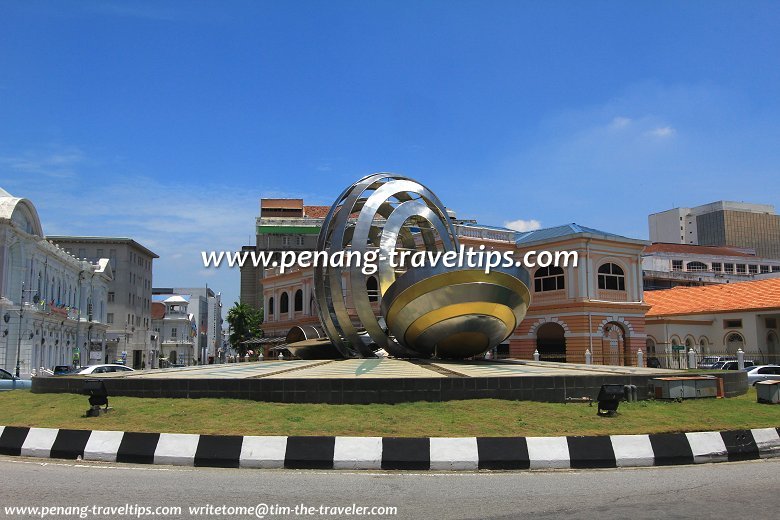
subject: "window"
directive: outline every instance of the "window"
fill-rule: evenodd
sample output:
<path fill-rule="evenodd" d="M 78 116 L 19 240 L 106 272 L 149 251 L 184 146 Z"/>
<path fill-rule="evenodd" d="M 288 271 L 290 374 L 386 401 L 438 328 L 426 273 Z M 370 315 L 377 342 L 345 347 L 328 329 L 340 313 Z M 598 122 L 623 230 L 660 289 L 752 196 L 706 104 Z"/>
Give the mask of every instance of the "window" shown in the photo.
<path fill-rule="evenodd" d="M 108 292 L 108 298 L 107 296 L 108 302 L 109 303 L 114 303 L 115 299 L 115 293 L 113 292 Z"/>
<path fill-rule="evenodd" d="M 740 319 L 732 319 L 730 320 L 724 320 L 724 328 L 741 328 L 742 326 L 742 320 Z"/>
<path fill-rule="evenodd" d="M 734 264 L 732 263 L 725 263 L 724 266 L 724 271 L 727 273 L 734 273 Z"/>
<path fill-rule="evenodd" d="M 776 329 L 777 327 L 777 320 L 774 318 L 766 318 L 765 320 L 765 324 L 766 328 L 771 329 Z"/>
<path fill-rule="evenodd" d="M 176 327 L 173 327 L 171 330 L 171 337 L 173 338 L 177 338 L 177 336 L 178 332 Z"/>
<path fill-rule="evenodd" d="M 112 313 L 108 313 L 106 319 L 107 323 L 109 324 L 113 324 L 114 322 L 114 314 Z"/>
<path fill-rule="evenodd" d="M 538 268 L 534 275 L 534 288 L 535 292 L 543 292 L 561 290 L 565 288 L 565 281 L 564 272 L 561 267 L 551 266 Z"/>
<path fill-rule="evenodd" d="M 303 246 L 304 244 L 304 237 L 303 235 L 299 235 L 295 237 L 295 244 L 298 246 Z"/>
<path fill-rule="evenodd" d="M 291 237 L 289 236 L 283 236 L 282 239 L 282 245 L 285 246 L 289 246 L 291 243 Z"/>
<path fill-rule="evenodd" d="M 287 292 L 283 292 L 280 298 L 280 313 L 284 314 L 289 312 L 289 297 Z"/>
<path fill-rule="evenodd" d="M 682 271 L 683 269 L 683 261 L 681 260 L 672 260 L 672 270 L 675 271 Z"/>
<path fill-rule="evenodd" d="M 772 266 L 772 272 L 780 272 L 780 266 Z"/>
<path fill-rule="evenodd" d="M 699 272 L 706 271 L 708 270 L 707 265 L 701 262 L 695 261 L 687 263 L 687 271 L 692 272 Z"/>
<path fill-rule="evenodd" d="M 625 291 L 625 277 L 623 269 L 614 263 L 607 263 L 598 268 L 598 288 L 601 289 Z"/>
<path fill-rule="evenodd" d="M 719 262 L 713 262 L 712 265 L 712 270 L 715 272 L 721 272 L 722 270 L 722 264 Z"/>
<path fill-rule="evenodd" d="M 736 264 L 736 273 L 739 274 L 745 274 L 746 272 L 746 265 L 744 264 Z"/>
<path fill-rule="evenodd" d="M 96 255 L 98 259 L 103 258 L 104 252 L 104 250 L 102 249 L 97 249 L 97 253 Z"/>
<path fill-rule="evenodd" d="M 757 274 L 758 272 L 758 266 L 756 265 L 750 264 L 752 265 L 748 265 L 748 272 L 751 274 Z"/>
<path fill-rule="evenodd" d="M 82 258 L 80 259 L 86 258 L 87 254 L 86 253 L 86 249 L 84 248 L 79 248 L 78 251 L 78 258 Z"/>
<path fill-rule="evenodd" d="M 770 266 L 765 265 L 761 265 L 760 268 L 760 272 L 763 273 L 769 273 L 770 271 Z"/>
<path fill-rule="evenodd" d="M 274 298 L 272 297 L 270 297 L 268 301 L 268 317 L 273 316 L 274 312 Z"/>
<path fill-rule="evenodd" d="M 377 302 L 379 299 L 379 294 L 378 283 L 377 278 L 373 276 L 369 276 L 366 281 L 366 286 L 368 297 L 370 302 Z"/>
<path fill-rule="evenodd" d="M 294 301 L 294 311 L 297 312 L 302 312 L 303 310 L 303 293 L 301 289 L 299 289 L 295 292 Z"/>

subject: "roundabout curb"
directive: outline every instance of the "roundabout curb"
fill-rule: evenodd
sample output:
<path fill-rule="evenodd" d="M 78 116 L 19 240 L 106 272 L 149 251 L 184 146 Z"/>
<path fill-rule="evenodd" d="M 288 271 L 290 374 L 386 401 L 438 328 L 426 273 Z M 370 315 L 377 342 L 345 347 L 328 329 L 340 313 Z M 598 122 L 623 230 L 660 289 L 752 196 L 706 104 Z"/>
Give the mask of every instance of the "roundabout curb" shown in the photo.
<path fill-rule="evenodd" d="M 680 465 L 748 460 L 780 456 L 780 428 L 764 428 L 745 430 L 637 435 L 537 437 L 434 437 L 412 438 L 390 437 L 278 436 L 239 436 L 79 430 L 0 426 L 0 454 L 13 456 L 204 467 L 249 468 L 473 471 L 478 470 L 576 469 Z"/>

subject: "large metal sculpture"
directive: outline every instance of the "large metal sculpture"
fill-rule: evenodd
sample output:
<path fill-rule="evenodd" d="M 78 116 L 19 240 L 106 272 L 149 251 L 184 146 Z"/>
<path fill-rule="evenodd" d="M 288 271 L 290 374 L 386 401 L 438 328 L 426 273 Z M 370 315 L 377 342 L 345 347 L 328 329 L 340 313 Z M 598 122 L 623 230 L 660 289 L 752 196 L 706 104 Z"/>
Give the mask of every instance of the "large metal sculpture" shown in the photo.
<path fill-rule="evenodd" d="M 483 268 L 446 268 L 442 266 L 395 267 L 388 261 L 396 251 L 457 251 L 459 246 L 456 234 L 444 206 L 432 192 L 412 179 L 387 173 L 377 173 L 363 178 L 345 190 L 332 206 L 323 223 L 318 240 L 318 249 L 332 255 L 342 251 L 377 252 L 378 298 L 381 302 L 381 315 L 367 288 L 368 276 L 358 264 L 343 268 L 315 265 L 314 276 L 317 310 L 327 336 L 344 357 L 373 357 L 380 348 L 395 357 L 468 357 L 482 353 L 506 339 L 524 316 L 530 301 L 527 272 L 521 267 L 504 268 L 486 275 Z"/>

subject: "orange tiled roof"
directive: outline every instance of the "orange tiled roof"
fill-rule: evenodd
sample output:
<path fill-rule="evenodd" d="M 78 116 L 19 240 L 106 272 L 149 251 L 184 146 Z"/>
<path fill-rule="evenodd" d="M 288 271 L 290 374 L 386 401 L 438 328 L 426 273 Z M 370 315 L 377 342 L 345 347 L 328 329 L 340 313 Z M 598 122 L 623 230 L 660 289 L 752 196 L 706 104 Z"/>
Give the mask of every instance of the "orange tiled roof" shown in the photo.
<path fill-rule="evenodd" d="M 308 206 L 304 206 L 304 216 L 310 218 L 325 218 L 331 206 Z"/>
<path fill-rule="evenodd" d="M 160 302 L 152 302 L 151 311 L 151 319 L 156 320 L 163 319 L 165 315 L 165 305 Z"/>
<path fill-rule="evenodd" d="M 708 246 L 668 243 L 654 243 L 644 249 L 644 254 L 655 253 L 668 253 L 691 254 L 722 256 L 747 257 L 755 257 L 757 256 L 739 248 L 724 246 Z"/>
<path fill-rule="evenodd" d="M 652 307 L 646 314 L 647 318 L 674 315 L 681 315 L 768 309 L 780 309 L 780 277 L 763 280 L 694 287 L 678 287 L 666 290 L 648 291 L 644 293 L 645 301 Z"/>

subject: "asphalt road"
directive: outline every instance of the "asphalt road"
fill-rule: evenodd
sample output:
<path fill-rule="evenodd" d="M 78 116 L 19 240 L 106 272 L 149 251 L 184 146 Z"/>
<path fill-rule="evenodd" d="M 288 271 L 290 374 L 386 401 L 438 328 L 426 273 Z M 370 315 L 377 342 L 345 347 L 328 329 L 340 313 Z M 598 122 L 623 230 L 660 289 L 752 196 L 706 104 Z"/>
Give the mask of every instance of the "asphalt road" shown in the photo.
<path fill-rule="evenodd" d="M 193 518 L 188 506 L 250 506 L 262 503 L 292 508 L 290 514 L 275 514 L 268 510 L 263 518 L 322 518 L 355 517 L 347 515 L 294 515 L 295 507 L 304 504 L 308 507 L 361 505 L 398 507 L 398 515 L 379 518 L 473 519 L 504 518 L 636 519 L 725 518 L 775 519 L 780 516 L 780 459 L 746 462 L 656 468 L 574 471 L 465 473 L 398 473 L 187 468 L 91 463 L 0 457 L 0 518 L 32 518 L 24 515 L 8 515 L 4 509 L 8 506 L 122 506 L 126 504 L 144 506 L 181 506 L 184 512 L 164 518 Z M 256 516 L 219 514 L 213 510 L 200 518 L 252 518 Z M 138 516 L 113 514 L 113 518 L 134 518 Z M 52 515 L 47 518 L 75 518 L 79 516 Z"/>

